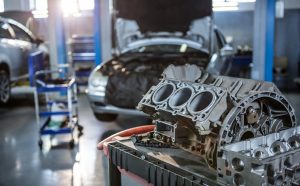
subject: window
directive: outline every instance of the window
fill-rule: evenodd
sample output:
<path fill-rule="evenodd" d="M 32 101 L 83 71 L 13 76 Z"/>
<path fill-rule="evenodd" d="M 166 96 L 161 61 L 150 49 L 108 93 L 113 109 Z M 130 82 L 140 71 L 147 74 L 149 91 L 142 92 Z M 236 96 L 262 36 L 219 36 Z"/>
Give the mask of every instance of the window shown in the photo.
<path fill-rule="evenodd" d="M 4 12 L 4 0 L 0 0 L 0 12 Z"/>
<path fill-rule="evenodd" d="M 67 15 L 74 15 L 80 13 L 80 11 L 84 11 L 93 10 L 94 8 L 94 0 L 61 0 L 61 6 L 64 14 Z"/>
<path fill-rule="evenodd" d="M 8 39 L 12 38 L 10 33 L 9 30 L 9 25 L 5 23 L 0 21 L 0 38 L 8 38 Z"/>
<path fill-rule="evenodd" d="M 60 0 L 61 2 L 62 8 L 65 13 L 81 10 L 79 11 L 92 10 L 94 9 L 94 0 Z M 44 11 L 48 9 L 48 7 L 47 0 L 30 0 L 31 3 L 34 2 L 34 9 L 39 11 L 44 10 Z M 4 0 L 0 0 L 0 9 L 1 7 L 1 1 L 3 1 Z"/>
<path fill-rule="evenodd" d="M 16 39 L 25 41 L 32 42 L 32 39 L 31 38 L 25 31 L 18 27 L 14 25 L 11 25 L 11 26 L 13 29 L 15 33 L 15 37 Z"/>
<path fill-rule="evenodd" d="M 48 8 L 47 0 L 35 0 L 35 10 L 47 10 Z"/>
<path fill-rule="evenodd" d="M 94 8 L 94 0 L 78 0 L 79 5 L 79 9 L 82 10 L 93 10 Z"/>

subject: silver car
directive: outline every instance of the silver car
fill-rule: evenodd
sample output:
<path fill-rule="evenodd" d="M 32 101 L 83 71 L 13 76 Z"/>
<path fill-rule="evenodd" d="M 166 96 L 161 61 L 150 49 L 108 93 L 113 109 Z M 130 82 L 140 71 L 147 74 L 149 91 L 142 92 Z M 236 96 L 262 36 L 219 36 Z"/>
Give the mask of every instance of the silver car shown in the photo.
<path fill-rule="evenodd" d="M 114 57 L 110 60 L 101 64 L 94 69 L 89 77 L 88 90 L 88 95 L 91 106 L 97 119 L 103 121 L 114 120 L 118 114 L 143 114 L 135 109 L 143 94 L 147 92 L 152 85 L 158 83 L 162 72 L 170 64 L 176 65 L 194 64 L 214 74 L 226 74 L 228 65 L 233 54 L 233 49 L 227 45 L 223 35 L 213 23 L 212 16 L 212 1 L 188 0 L 184 1 L 178 0 L 150 1 L 152 0 L 113 0 L 113 7 L 113 45 Z"/>
<path fill-rule="evenodd" d="M 11 19 L 0 18 L 0 104 L 4 104 L 8 102 L 10 98 L 10 87 L 11 83 L 28 77 L 27 58 L 30 52 L 38 49 L 43 51 L 46 57 L 47 55 L 47 48 L 40 39 L 36 38 L 31 31 L 24 26 L 18 22 Z"/>

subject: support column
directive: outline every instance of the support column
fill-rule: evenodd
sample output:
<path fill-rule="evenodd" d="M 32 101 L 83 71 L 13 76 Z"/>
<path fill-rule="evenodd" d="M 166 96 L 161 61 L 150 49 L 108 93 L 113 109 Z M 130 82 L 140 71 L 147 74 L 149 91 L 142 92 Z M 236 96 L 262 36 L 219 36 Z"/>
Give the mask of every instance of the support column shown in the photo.
<path fill-rule="evenodd" d="M 275 17 L 275 6 L 276 0 L 260 0 L 255 2 L 254 21 L 254 41 L 253 46 L 254 48 L 253 61 L 252 78 L 260 80 L 272 81 L 273 77 L 273 71 L 274 51 Z"/>
<path fill-rule="evenodd" d="M 101 1 L 99 0 L 94 0 L 94 18 L 93 16 L 94 22 L 94 36 L 95 54 L 95 61 L 96 65 L 99 65 L 102 61 L 102 55 L 101 38 Z"/>
<path fill-rule="evenodd" d="M 67 59 L 66 44 L 65 35 L 64 22 L 64 18 L 60 2 L 62 1 L 60 0 L 48 0 L 48 24 L 49 36 L 50 56 L 50 64 L 55 67 L 58 64 L 66 64 L 68 63 Z"/>

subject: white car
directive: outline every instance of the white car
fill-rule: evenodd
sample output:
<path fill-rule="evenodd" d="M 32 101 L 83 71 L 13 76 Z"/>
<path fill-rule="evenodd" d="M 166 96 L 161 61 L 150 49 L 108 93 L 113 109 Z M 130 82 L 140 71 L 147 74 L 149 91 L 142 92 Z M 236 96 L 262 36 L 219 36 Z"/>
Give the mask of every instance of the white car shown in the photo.
<path fill-rule="evenodd" d="M 34 36 L 32 32 L 24 26 L 18 22 L 11 19 L 1 18 L 0 16 L 0 104 L 4 104 L 8 102 L 10 98 L 10 87 L 11 83 L 23 79 L 28 78 L 28 70 L 27 59 L 30 52 L 38 50 L 42 50 L 46 59 L 48 55 L 47 47 L 44 45 L 43 41 Z"/>

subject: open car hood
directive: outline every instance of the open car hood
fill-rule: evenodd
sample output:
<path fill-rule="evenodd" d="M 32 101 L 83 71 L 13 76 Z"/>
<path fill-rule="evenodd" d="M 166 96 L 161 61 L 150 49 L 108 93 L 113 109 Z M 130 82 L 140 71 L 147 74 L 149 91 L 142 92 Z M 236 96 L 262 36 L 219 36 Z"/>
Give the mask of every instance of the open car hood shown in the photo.
<path fill-rule="evenodd" d="M 209 26 L 210 20 L 212 13 L 212 0 L 113 0 L 113 26 L 114 24 L 113 35 L 114 47 L 121 51 L 130 43 L 142 38 L 148 37 L 157 37 L 162 35 L 160 34 L 156 35 L 152 33 L 163 33 L 164 37 L 183 37 L 190 33 L 191 29 L 195 31 L 195 26 L 194 22 L 197 20 L 205 20 L 206 27 L 203 31 L 203 23 L 201 27 L 202 32 L 208 34 L 209 32 Z M 194 40 L 191 37 L 187 39 Z"/>
<path fill-rule="evenodd" d="M 150 32 L 184 32 L 188 31 L 190 25 L 193 20 L 199 19 L 208 16 L 212 15 L 212 0 L 114 0 L 113 6 L 116 14 L 114 15 L 118 18 L 121 18 L 131 20 L 135 20 L 139 26 L 141 33 Z"/>

